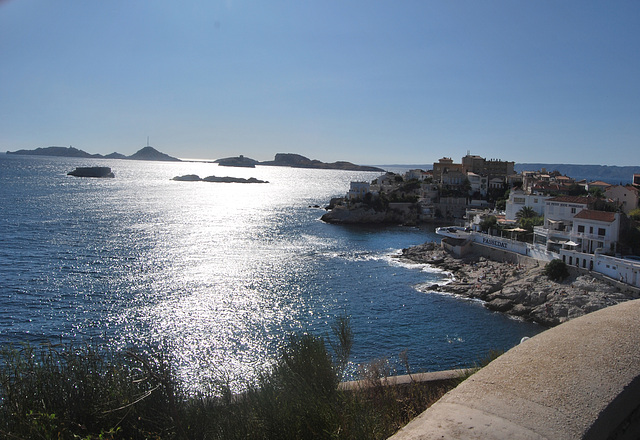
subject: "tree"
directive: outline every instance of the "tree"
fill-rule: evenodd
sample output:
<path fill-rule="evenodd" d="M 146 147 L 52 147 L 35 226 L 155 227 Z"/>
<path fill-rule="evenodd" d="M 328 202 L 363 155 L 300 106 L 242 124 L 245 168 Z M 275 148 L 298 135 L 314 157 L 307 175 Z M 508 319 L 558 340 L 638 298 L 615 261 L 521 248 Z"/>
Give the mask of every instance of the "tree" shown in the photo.
<path fill-rule="evenodd" d="M 465 178 L 461 186 L 461 190 L 463 194 L 468 195 L 471 193 L 472 186 L 468 178 Z"/>
<path fill-rule="evenodd" d="M 545 274 L 550 280 L 560 282 L 570 275 L 569 274 L 567 266 L 565 262 L 559 259 L 554 259 L 545 266 L 544 270 Z"/>
<path fill-rule="evenodd" d="M 605 196 L 604 192 L 601 187 L 594 187 L 589 189 L 589 194 L 594 197 L 600 199 L 604 198 Z"/>
<path fill-rule="evenodd" d="M 630 218 L 635 221 L 640 221 L 640 208 L 637 208 L 629 212 L 629 218 Z"/>
<path fill-rule="evenodd" d="M 519 220 L 519 224 L 522 228 L 526 229 L 530 232 L 532 232 L 534 226 L 540 226 L 544 224 L 544 217 L 542 216 L 537 216 L 537 215 L 533 217 L 528 217 L 522 218 Z"/>
<path fill-rule="evenodd" d="M 497 224 L 497 218 L 494 216 L 490 216 L 483 219 L 480 223 L 480 227 L 483 232 L 486 232 Z"/>
<path fill-rule="evenodd" d="M 532 207 L 526 206 L 522 208 L 516 213 L 516 219 L 519 221 L 523 219 L 532 218 L 537 216 L 537 213 Z"/>

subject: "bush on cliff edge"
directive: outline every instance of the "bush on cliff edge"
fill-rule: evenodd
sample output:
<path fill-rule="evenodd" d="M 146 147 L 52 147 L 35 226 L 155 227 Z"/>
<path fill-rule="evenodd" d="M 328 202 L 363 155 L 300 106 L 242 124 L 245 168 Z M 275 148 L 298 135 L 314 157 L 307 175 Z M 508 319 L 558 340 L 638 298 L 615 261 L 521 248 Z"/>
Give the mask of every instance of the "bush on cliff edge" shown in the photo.
<path fill-rule="evenodd" d="M 544 270 L 545 274 L 550 280 L 560 282 L 569 276 L 569 272 L 567 266 L 565 262 L 559 259 L 554 259 L 546 265 Z"/>

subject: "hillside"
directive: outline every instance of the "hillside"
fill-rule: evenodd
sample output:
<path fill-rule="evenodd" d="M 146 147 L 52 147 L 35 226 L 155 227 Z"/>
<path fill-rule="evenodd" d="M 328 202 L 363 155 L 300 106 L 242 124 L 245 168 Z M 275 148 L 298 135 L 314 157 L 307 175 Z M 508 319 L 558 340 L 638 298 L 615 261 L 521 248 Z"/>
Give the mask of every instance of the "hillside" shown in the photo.
<path fill-rule="evenodd" d="M 524 170 L 529 171 L 535 171 L 543 168 L 550 172 L 557 170 L 562 174 L 578 180 L 586 179 L 588 181 L 600 180 L 608 183 L 615 184 L 623 183 L 624 184 L 631 183 L 633 178 L 633 173 L 640 174 L 640 166 L 617 166 L 595 165 L 556 164 L 533 163 L 517 163 L 514 168 L 518 173 Z"/>

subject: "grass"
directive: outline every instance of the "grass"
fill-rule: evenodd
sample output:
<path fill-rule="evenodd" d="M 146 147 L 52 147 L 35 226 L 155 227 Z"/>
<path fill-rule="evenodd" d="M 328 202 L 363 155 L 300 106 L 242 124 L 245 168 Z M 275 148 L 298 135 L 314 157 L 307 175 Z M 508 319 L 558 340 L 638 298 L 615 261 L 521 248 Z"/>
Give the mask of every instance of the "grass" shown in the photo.
<path fill-rule="evenodd" d="M 54 346 L 7 348 L 2 351 L 0 362 L 0 435 L 8 439 L 266 439 L 380 439 L 388 437 L 431 404 L 454 385 L 448 384 L 433 385 L 416 383 L 395 387 L 384 386 L 384 380 L 390 373 L 387 361 L 378 361 L 361 370 L 361 375 L 367 385 L 352 391 L 342 390 L 338 386 L 348 361 L 352 340 L 351 330 L 346 319 L 339 319 L 334 327 L 335 342 L 308 334 L 292 335 L 271 369 L 260 374 L 257 383 L 248 385 L 247 392 L 235 396 L 223 382 L 211 385 L 215 392 L 187 395 L 175 379 L 170 363 L 161 355 L 144 355 L 134 352 L 106 354 L 89 347 Z"/>

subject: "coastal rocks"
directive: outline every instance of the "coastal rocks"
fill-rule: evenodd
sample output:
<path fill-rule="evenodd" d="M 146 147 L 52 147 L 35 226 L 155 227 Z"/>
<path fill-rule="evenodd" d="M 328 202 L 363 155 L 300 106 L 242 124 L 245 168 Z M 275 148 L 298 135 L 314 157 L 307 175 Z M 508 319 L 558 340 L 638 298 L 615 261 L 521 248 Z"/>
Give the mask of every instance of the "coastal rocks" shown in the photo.
<path fill-rule="evenodd" d="M 419 263 L 428 263 L 450 272 L 453 276 L 449 283 L 442 285 L 428 285 L 418 286 L 421 291 L 437 291 L 450 293 L 468 298 L 481 299 L 489 310 L 507 314 L 551 327 L 580 316 L 627 300 L 634 299 L 633 295 L 621 292 L 615 287 L 586 274 L 571 277 L 560 283 L 549 280 L 544 273 L 543 266 L 525 267 L 509 263 L 496 262 L 480 257 L 455 258 L 433 243 L 426 243 L 408 249 L 404 249 L 400 258 Z"/>
<path fill-rule="evenodd" d="M 172 179 L 172 180 L 177 181 L 200 181 L 202 180 L 198 175 L 190 174 L 189 175 L 177 176 Z"/>
<path fill-rule="evenodd" d="M 376 210 L 365 204 L 350 205 L 352 206 L 338 205 L 334 205 L 332 209 L 321 217 L 321 220 L 328 223 L 341 224 L 397 224 L 414 225 L 417 221 L 417 217 L 414 211 L 405 211 L 397 209 L 390 209 L 383 211 Z"/>
<path fill-rule="evenodd" d="M 107 167 L 77 167 L 76 169 L 67 173 L 67 175 L 78 177 L 108 178 L 113 178 L 116 176 L 112 173 L 111 168 Z"/>
<path fill-rule="evenodd" d="M 201 179 L 198 175 L 190 174 L 191 175 L 176 176 L 171 180 L 178 181 L 183 181 L 194 182 L 199 181 L 221 183 L 268 183 L 270 182 L 257 179 L 252 177 L 247 179 L 243 178 L 229 177 L 225 177 L 209 176 Z"/>

